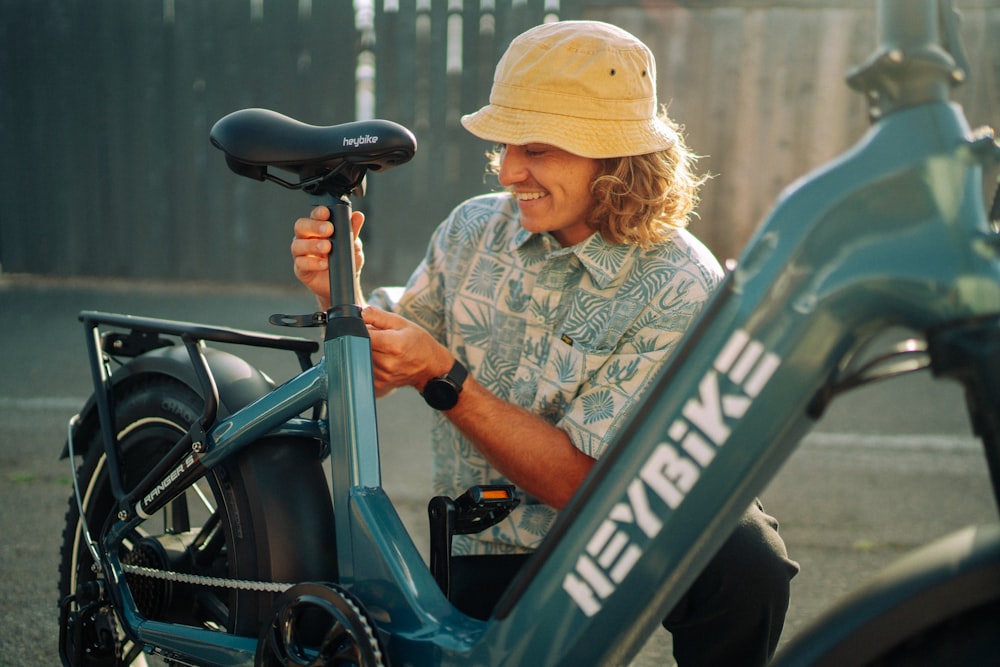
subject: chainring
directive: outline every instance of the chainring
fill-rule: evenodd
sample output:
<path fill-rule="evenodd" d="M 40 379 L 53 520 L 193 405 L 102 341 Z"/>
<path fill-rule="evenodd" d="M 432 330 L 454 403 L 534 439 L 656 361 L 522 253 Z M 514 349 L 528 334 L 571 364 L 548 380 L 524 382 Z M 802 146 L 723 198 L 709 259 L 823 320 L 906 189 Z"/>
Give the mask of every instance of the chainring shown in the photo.
<path fill-rule="evenodd" d="M 116 667 L 121 664 L 122 650 L 117 621 L 113 608 L 106 600 L 98 599 L 85 603 L 78 611 L 72 609 L 77 602 L 77 596 L 69 596 L 60 604 L 60 656 L 64 665 L 71 665 L 75 667 Z"/>
<path fill-rule="evenodd" d="M 292 587 L 279 597 L 275 604 L 271 622 L 264 629 L 259 639 L 255 662 L 255 667 L 383 667 L 386 663 L 372 624 L 360 603 L 341 587 L 330 583 L 302 583 Z"/>

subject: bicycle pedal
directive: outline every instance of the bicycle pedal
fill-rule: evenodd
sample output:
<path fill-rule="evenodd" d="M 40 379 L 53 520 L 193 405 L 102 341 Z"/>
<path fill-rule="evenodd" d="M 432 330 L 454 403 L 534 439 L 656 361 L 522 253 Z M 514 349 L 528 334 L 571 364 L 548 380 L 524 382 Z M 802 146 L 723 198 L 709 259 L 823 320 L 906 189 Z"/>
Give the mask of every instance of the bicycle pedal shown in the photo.
<path fill-rule="evenodd" d="M 478 485 L 470 488 L 455 500 L 445 496 L 436 496 L 428 503 L 428 515 L 430 527 L 430 570 L 446 597 L 450 596 L 452 536 L 478 533 L 500 522 L 521 502 L 515 495 L 515 487 L 511 485 Z"/>
<path fill-rule="evenodd" d="M 467 534 L 480 532 L 498 523 L 509 515 L 512 510 L 520 503 L 520 499 L 516 498 L 514 494 L 514 487 L 509 485 L 479 485 L 469 489 L 455 500 L 455 511 L 454 534 Z"/>
<path fill-rule="evenodd" d="M 324 312 L 316 312 L 309 314 L 298 315 L 278 314 L 274 314 L 269 317 L 269 321 L 271 325 L 300 328 L 324 326 L 327 322 L 327 314 Z"/>

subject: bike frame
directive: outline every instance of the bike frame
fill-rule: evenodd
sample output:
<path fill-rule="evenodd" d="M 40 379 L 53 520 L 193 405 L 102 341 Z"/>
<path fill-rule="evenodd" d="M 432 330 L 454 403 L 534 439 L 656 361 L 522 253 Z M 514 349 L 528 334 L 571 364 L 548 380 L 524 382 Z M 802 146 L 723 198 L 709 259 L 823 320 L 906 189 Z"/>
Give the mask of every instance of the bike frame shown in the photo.
<path fill-rule="evenodd" d="M 989 135 L 973 136 L 960 109 L 946 98 L 958 65 L 946 51 L 927 49 L 954 36 L 938 37 L 939 17 L 954 31 L 952 17 L 933 0 L 882 0 L 880 51 L 853 80 L 870 96 L 875 124 L 857 145 L 825 167 L 787 189 L 635 413 L 635 419 L 593 471 L 538 552 L 487 622 L 473 620 L 456 611 L 442 594 L 381 486 L 370 343 L 354 299 L 353 272 L 331 277 L 335 306 L 328 312 L 322 360 L 251 405 L 222 420 L 208 413 L 169 460 L 130 495 L 116 488 L 122 512 L 100 546 L 102 561 L 124 628 L 135 641 L 188 663 L 219 665 L 252 665 L 258 640 L 144 619 L 133 601 L 116 553 L 128 532 L 214 465 L 261 437 L 280 431 L 329 441 L 339 581 L 373 613 L 390 662 L 435 665 L 601 664 L 625 661 L 636 652 L 727 537 L 746 507 L 760 494 L 817 419 L 833 387 L 864 344 L 889 328 L 904 327 L 928 338 L 974 325 L 1000 341 L 1000 240 L 984 215 L 982 169 L 1000 161 L 1000 148 Z M 225 329 L 182 330 L 204 387 L 214 386 L 196 341 L 217 339 Z M 1000 480 L 1000 437 L 993 426 L 981 428 L 994 481 Z M 350 238 L 350 205 L 345 197 L 330 202 L 337 238 Z M 351 244 L 337 243 L 331 265 L 351 266 Z M 329 409 L 325 420 L 298 416 L 323 400 Z M 163 322 L 128 320 L 162 332 Z M 89 326 L 116 321 L 90 313 Z M 111 406 L 106 396 L 100 419 L 108 425 Z M 107 377 L 97 373 L 94 382 L 106 389 Z M 109 454 L 114 451 L 114 436 L 106 432 Z"/>

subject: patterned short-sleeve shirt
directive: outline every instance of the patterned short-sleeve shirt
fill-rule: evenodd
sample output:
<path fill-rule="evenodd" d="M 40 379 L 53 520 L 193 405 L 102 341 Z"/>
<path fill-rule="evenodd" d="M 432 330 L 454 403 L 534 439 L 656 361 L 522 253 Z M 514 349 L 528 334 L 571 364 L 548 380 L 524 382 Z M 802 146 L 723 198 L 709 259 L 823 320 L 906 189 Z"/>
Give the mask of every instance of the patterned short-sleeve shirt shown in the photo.
<path fill-rule="evenodd" d="M 385 290 L 375 290 L 370 303 L 393 310 L 425 328 L 463 362 L 479 383 L 500 398 L 526 408 L 565 431 L 579 450 L 598 459 L 628 419 L 628 414 L 722 278 L 721 268 L 710 252 L 688 230 L 675 230 L 667 240 L 646 249 L 631 245 L 609 244 L 599 233 L 574 246 L 562 248 L 549 234 L 533 234 L 520 227 L 517 205 L 508 194 L 490 194 L 468 200 L 453 211 L 432 236 L 425 258 L 411 277 L 401 298 L 393 304 Z M 455 497 L 474 484 L 508 483 L 443 414 L 434 417 L 432 436 L 435 493 Z M 555 520 L 556 510 L 522 493 L 520 506 L 502 523 L 477 535 L 455 539 L 455 553 L 474 554 L 523 552 L 536 548 Z"/>

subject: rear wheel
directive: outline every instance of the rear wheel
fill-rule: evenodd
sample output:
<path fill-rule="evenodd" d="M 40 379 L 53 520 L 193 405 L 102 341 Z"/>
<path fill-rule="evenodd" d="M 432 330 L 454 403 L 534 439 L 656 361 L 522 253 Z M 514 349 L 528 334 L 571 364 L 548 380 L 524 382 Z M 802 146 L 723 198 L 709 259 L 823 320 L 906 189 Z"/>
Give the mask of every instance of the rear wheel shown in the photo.
<path fill-rule="evenodd" d="M 209 629 L 245 636 L 256 636 L 269 614 L 277 593 L 238 589 L 221 581 L 209 583 L 203 578 L 268 582 L 275 576 L 299 577 L 330 572 L 305 573 L 279 554 L 295 550 L 293 545 L 268 543 L 266 507 L 281 502 L 262 502 L 260 496 L 290 481 L 322 475 L 316 447 L 289 446 L 264 440 L 224 462 L 141 525 L 125 541 L 119 555 L 122 563 L 170 573 L 166 578 L 127 573 L 128 586 L 143 617 Z M 133 487 L 161 460 L 201 413 L 203 401 L 192 389 L 166 376 L 148 376 L 117 392 L 115 410 L 125 489 Z M 63 540 L 60 569 L 60 598 L 77 593 L 76 613 L 87 598 L 101 598 L 97 584 L 103 584 L 84 538 L 85 526 L 96 541 L 115 520 L 116 507 L 109 482 L 107 458 L 98 432 L 86 446 L 87 455 L 78 471 L 83 518 L 74 497 L 70 498 Z M 93 643 L 106 645 L 90 652 L 115 654 L 107 664 L 144 664 L 143 648 L 132 644 L 115 626 L 115 615 L 105 606 L 105 611 L 89 611 L 95 618 L 82 624 L 89 627 L 77 638 L 70 637 L 69 654 L 81 655 Z M 107 636 L 115 634 L 114 647 L 107 646 Z M 268 452 L 283 447 L 287 451 Z"/>

